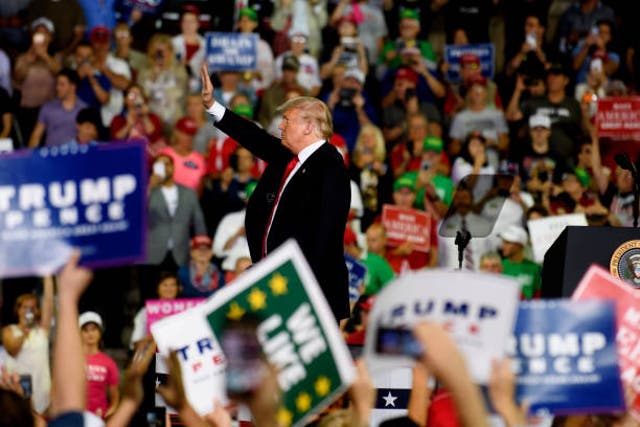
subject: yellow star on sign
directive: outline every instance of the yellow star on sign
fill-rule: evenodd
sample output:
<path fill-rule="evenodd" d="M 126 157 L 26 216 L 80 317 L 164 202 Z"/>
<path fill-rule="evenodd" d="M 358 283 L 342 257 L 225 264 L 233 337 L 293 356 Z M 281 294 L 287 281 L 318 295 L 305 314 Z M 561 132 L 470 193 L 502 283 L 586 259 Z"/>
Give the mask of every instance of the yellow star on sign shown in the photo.
<path fill-rule="evenodd" d="M 269 282 L 269 287 L 271 288 L 273 295 L 282 295 L 287 293 L 287 282 L 288 284 L 287 278 L 276 272 L 272 277 Z"/>
<path fill-rule="evenodd" d="M 247 298 L 247 299 L 251 306 L 251 309 L 254 311 L 260 310 L 266 307 L 266 294 L 259 289 L 255 288 L 250 293 Z"/>
<path fill-rule="evenodd" d="M 315 390 L 316 394 L 320 397 L 324 397 L 328 394 L 330 390 L 331 384 L 330 380 L 326 377 L 324 376 L 320 376 L 316 381 L 314 385 Z"/>
<path fill-rule="evenodd" d="M 295 401 L 296 406 L 299 412 L 303 413 L 308 411 L 310 409 L 312 400 L 311 396 L 307 393 L 305 392 L 301 392 L 297 397 Z"/>
<path fill-rule="evenodd" d="M 246 310 L 241 307 L 238 303 L 234 302 L 233 301 L 230 305 L 229 312 L 225 315 L 229 318 L 233 320 L 238 320 L 242 318 L 246 312 Z"/>
<path fill-rule="evenodd" d="M 280 407 L 276 416 L 277 417 L 277 421 L 279 425 L 287 427 L 291 425 L 293 417 L 290 411 L 283 407 Z"/>

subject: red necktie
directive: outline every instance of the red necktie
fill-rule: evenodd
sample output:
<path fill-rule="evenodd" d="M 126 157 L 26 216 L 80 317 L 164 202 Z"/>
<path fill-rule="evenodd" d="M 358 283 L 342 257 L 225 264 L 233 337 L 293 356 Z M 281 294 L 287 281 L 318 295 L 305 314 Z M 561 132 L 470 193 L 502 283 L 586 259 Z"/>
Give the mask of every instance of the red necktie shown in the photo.
<path fill-rule="evenodd" d="M 266 256 L 267 240 L 271 222 L 277 206 L 285 183 L 287 179 L 296 166 L 300 162 L 296 154 L 289 162 L 286 167 L 278 189 L 278 192 L 273 204 L 271 212 L 266 226 L 262 244 L 262 255 L 263 259 Z"/>

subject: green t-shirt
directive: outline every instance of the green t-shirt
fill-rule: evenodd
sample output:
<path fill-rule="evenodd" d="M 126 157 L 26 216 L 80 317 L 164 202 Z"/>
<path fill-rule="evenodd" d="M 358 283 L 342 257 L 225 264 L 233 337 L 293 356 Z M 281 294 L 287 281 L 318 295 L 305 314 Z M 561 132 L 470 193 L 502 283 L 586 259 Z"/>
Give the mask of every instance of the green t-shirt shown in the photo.
<path fill-rule="evenodd" d="M 394 278 L 394 272 L 388 262 L 383 258 L 378 255 L 369 252 L 363 262 L 367 269 L 365 279 L 365 288 L 364 293 L 367 295 L 371 295 L 375 294 L 379 291 L 389 282 Z"/>
<path fill-rule="evenodd" d="M 502 260 L 503 274 L 516 278 L 522 287 L 522 299 L 528 300 L 538 296 L 541 286 L 541 267 L 537 264 L 527 259 L 517 263 L 512 262 L 508 259 Z"/>
<path fill-rule="evenodd" d="M 393 59 L 387 63 L 386 62 L 386 55 L 388 51 L 398 50 L 399 45 L 403 42 L 388 40 L 383 46 L 379 59 L 379 63 L 382 64 L 386 63 L 388 69 L 396 69 L 402 65 L 402 61 L 399 50 Z M 432 45 L 427 40 L 416 40 L 415 42 L 423 57 L 427 62 L 427 68 L 430 69 L 437 63 L 436 57 L 433 51 Z"/>
<path fill-rule="evenodd" d="M 437 196 L 446 206 L 450 206 L 455 188 L 451 179 L 447 176 L 441 174 L 437 174 L 432 177 L 430 182 L 434 185 Z M 418 190 L 416 196 L 416 200 L 414 204 L 415 208 L 424 210 L 424 187 Z M 417 181 L 417 175 L 419 171 L 412 171 L 405 174 L 415 181 Z"/>

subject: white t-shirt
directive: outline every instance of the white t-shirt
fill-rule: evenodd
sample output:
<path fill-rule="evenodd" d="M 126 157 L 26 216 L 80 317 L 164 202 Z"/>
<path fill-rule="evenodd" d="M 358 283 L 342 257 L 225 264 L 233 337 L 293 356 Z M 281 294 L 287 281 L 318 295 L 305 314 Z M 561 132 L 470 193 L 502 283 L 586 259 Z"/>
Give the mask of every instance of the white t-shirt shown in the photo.
<path fill-rule="evenodd" d="M 176 184 L 170 187 L 162 186 L 161 189 L 166 202 L 169 213 L 172 217 L 174 216 L 178 205 L 178 190 Z"/>
<path fill-rule="evenodd" d="M 15 370 L 19 375 L 27 374 L 31 375 L 32 381 L 32 401 L 34 409 L 39 413 L 43 413 L 48 408 L 50 401 L 51 382 L 49 360 L 49 340 L 48 335 L 45 330 L 40 327 L 35 327 L 29 331 L 29 335 L 24 341 L 19 353 L 13 358 Z M 11 330 L 16 338 L 23 335 L 22 330 L 16 325 L 11 325 Z"/>
<path fill-rule="evenodd" d="M 124 106 L 124 95 L 123 91 L 117 88 L 112 85 L 109 93 L 110 95 L 109 102 L 101 107 L 101 113 L 103 124 L 108 127 L 110 126 L 112 119 L 122 111 Z M 132 75 L 130 67 L 124 60 L 117 58 L 111 54 L 108 54 L 105 65 L 111 72 L 125 77 L 130 80 L 132 79 Z"/>

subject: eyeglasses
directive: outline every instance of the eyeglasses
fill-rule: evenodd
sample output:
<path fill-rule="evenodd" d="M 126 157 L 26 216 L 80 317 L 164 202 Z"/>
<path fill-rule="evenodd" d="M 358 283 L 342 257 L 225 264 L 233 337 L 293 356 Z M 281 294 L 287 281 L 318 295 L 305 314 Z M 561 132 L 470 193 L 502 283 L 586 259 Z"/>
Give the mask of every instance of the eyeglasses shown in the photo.
<path fill-rule="evenodd" d="M 292 42 L 297 43 L 306 43 L 306 37 L 302 36 L 293 36 L 291 39 Z"/>

